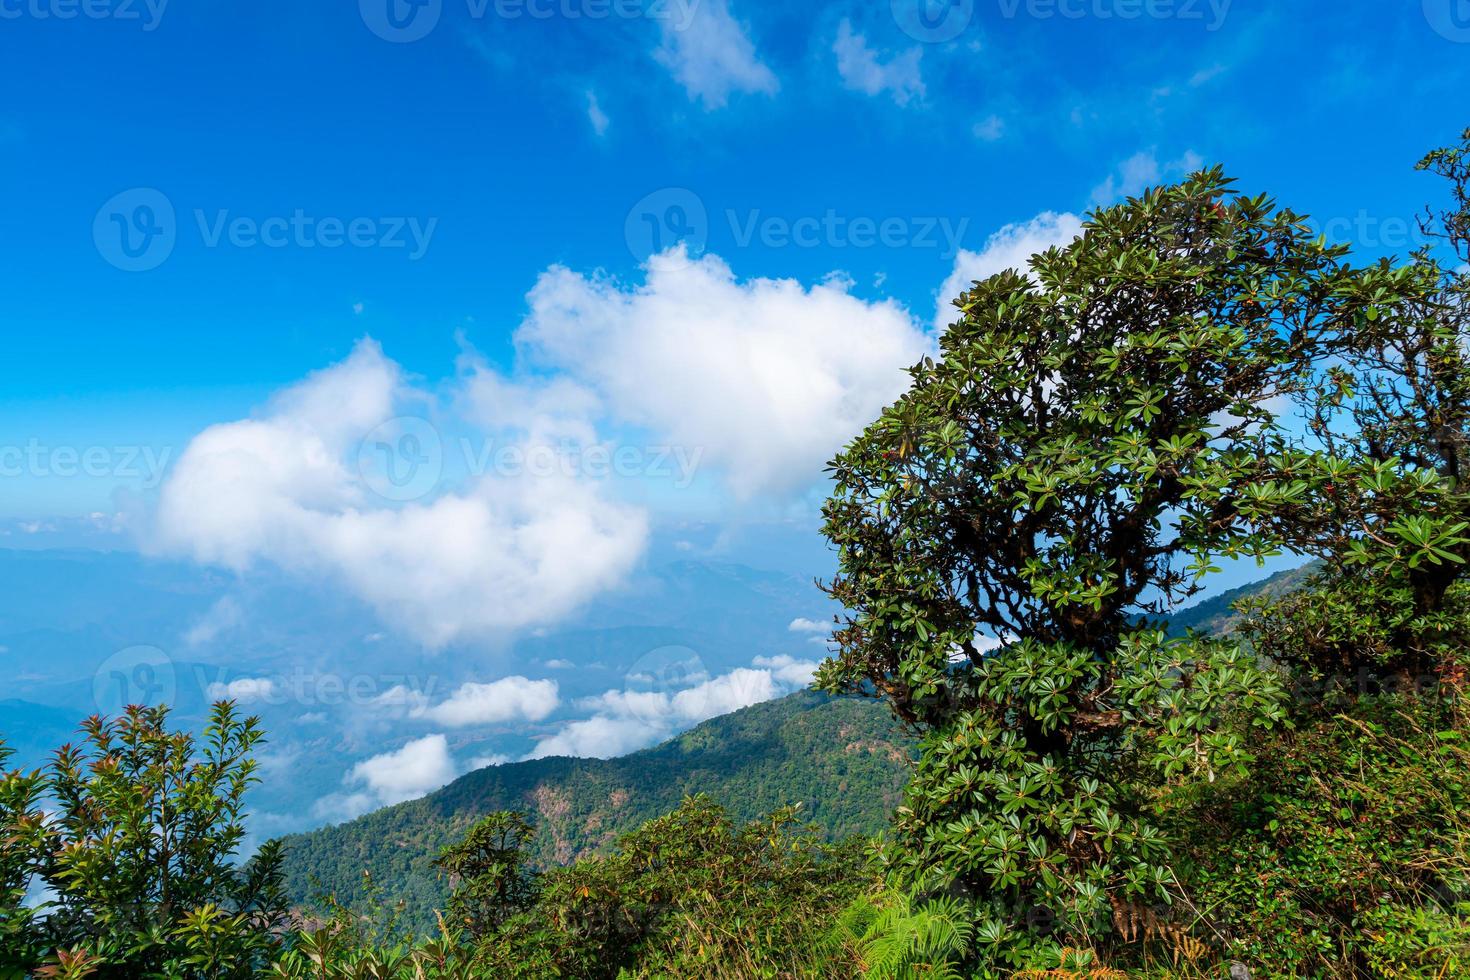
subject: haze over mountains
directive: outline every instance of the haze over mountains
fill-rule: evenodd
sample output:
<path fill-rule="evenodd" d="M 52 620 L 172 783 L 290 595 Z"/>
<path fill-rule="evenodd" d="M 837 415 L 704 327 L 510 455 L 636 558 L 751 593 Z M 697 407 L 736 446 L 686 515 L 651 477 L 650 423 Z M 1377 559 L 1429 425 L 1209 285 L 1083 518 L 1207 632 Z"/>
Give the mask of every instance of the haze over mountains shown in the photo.
<path fill-rule="evenodd" d="M 167 700 L 181 725 L 199 726 L 212 699 L 231 696 L 262 718 L 269 737 L 253 802 L 258 839 L 335 823 L 432 792 L 468 772 L 519 760 L 552 756 L 615 758 L 668 740 L 701 722 L 800 690 L 823 655 L 830 605 L 808 574 L 758 569 L 738 562 L 683 558 L 674 548 L 619 590 L 606 594 L 556 629 L 530 632 L 499 646 L 459 646 L 431 653 L 381 627 L 368 608 L 331 587 L 259 569 L 247 578 L 127 552 L 77 549 L 0 550 L 0 585 L 11 599 L 0 612 L 0 651 L 8 680 L 0 696 L 0 729 L 25 765 L 40 765 L 57 746 L 73 738 L 78 720 L 95 712 L 116 713 L 126 700 Z M 1218 627 L 1225 616 L 1229 595 L 1179 614 L 1179 624 Z M 790 565 L 811 564 L 770 547 Z"/>
<path fill-rule="evenodd" d="M 821 642 L 829 606 L 809 577 L 723 562 L 674 558 L 648 568 L 556 629 L 529 632 L 501 646 L 459 646 L 431 653 L 381 627 L 367 608 L 331 588 L 261 570 L 246 578 L 128 553 L 73 550 L 0 551 L 0 583 L 11 598 L 0 612 L 0 652 L 8 678 L 0 698 L 0 728 L 30 766 L 73 735 L 78 720 L 99 710 L 114 714 L 126 700 L 168 700 L 182 724 L 198 725 L 211 699 L 228 695 L 262 716 L 271 741 L 262 758 L 264 780 L 255 797 L 261 836 L 316 826 L 427 792 L 475 767 L 539 754 L 619 756 L 663 740 L 702 720 L 797 690 L 825 649 Z"/>

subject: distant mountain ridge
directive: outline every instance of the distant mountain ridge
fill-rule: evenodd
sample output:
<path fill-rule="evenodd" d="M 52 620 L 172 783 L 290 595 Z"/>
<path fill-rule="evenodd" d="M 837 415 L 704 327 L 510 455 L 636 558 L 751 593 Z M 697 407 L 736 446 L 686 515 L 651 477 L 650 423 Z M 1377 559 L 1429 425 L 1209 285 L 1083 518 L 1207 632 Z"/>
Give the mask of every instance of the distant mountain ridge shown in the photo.
<path fill-rule="evenodd" d="M 621 835 L 678 806 L 684 796 L 704 792 L 726 807 L 736 821 L 750 820 L 781 806 L 801 802 L 805 818 L 819 826 L 828 839 L 881 832 L 901 796 L 916 747 L 881 703 L 804 691 L 708 721 L 657 747 L 614 760 L 550 758 L 477 770 L 429 796 L 372 813 L 351 822 L 286 839 L 288 882 L 293 899 L 303 903 L 327 893 L 352 906 L 366 899 L 365 873 L 394 900 L 403 899 L 409 919 L 421 926 L 432 925 L 431 912 L 443 902 L 445 888 L 431 865 L 441 848 L 458 839 L 475 819 L 495 810 L 514 809 L 529 813 L 539 831 L 529 850 L 537 866 L 559 865 L 606 848 Z"/>

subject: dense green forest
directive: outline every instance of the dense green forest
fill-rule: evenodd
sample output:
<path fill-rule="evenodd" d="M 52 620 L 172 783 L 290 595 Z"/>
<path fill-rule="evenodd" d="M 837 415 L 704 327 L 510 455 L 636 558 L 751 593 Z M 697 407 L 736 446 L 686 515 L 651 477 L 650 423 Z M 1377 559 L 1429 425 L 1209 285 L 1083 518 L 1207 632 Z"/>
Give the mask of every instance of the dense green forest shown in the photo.
<path fill-rule="evenodd" d="M 1470 133 L 1418 164 L 1449 187 L 1449 202 L 1424 217 L 1435 247 L 1363 265 L 1266 195 L 1242 195 L 1218 167 L 1090 214 L 1081 236 L 966 290 L 935 354 L 912 367 L 910 389 L 833 459 L 824 527 L 838 570 L 824 587 L 845 609 L 816 682 L 822 692 L 740 714 L 619 764 L 558 763 L 480 771 L 434 797 L 290 845 L 274 841 L 239 863 L 260 724 L 222 701 L 202 738 L 170 730 L 167 708 L 130 707 L 119 719 L 94 718 L 43 772 L 0 772 L 0 975 L 81 978 L 733 978 L 1453 978 L 1470 974 L 1470 321 Z M 1310 559 L 1307 570 L 1166 622 L 1232 560 Z M 290 892 L 313 874 L 332 885 L 319 908 L 303 909 Z M 362 867 L 415 882 L 404 905 L 383 881 L 351 886 Z M 871 700 L 901 722 L 913 741 L 898 740 L 886 718 L 854 698 Z M 879 836 L 834 837 L 871 831 L 878 806 L 892 811 Z M 421 928 L 423 902 L 442 897 L 431 932 Z"/>
<path fill-rule="evenodd" d="M 786 805 L 800 804 L 802 819 L 818 826 L 827 840 L 880 833 L 901 797 L 916 747 L 879 703 L 803 692 L 708 721 L 663 745 L 615 760 L 544 759 L 475 771 L 430 796 L 372 813 L 353 822 L 284 840 L 288 889 L 299 906 L 328 893 L 349 906 L 362 904 L 366 872 L 384 904 L 406 903 L 405 917 L 419 926 L 432 927 L 434 909 L 443 908 L 448 885 L 433 863 L 443 848 L 458 840 L 484 814 L 506 810 L 525 812 L 537 830 L 523 850 L 532 867 L 545 868 L 611 849 L 619 838 L 652 819 L 675 809 L 686 796 L 703 794 L 725 807 L 733 819 L 747 822 Z"/>

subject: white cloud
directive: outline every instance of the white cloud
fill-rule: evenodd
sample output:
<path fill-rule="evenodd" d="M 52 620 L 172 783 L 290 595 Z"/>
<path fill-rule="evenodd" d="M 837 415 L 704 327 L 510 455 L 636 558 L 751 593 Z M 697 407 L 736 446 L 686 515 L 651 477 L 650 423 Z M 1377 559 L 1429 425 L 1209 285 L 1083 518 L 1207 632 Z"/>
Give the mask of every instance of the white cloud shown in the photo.
<path fill-rule="evenodd" d="M 793 280 L 738 280 L 728 265 L 715 255 L 691 262 L 681 246 L 649 260 L 644 285 L 626 287 L 602 275 L 584 276 L 559 266 L 545 272 L 529 296 L 531 311 L 516 338 L 534 357 L 590 385 L 621 420 L 655 430 L 720 469 L 737 496 L 803 490 L 818 481 L 825 462 L 907 387 L 906 368 L 931 350 L 931 340 L 903 307 L 892 301 L 871 303 L 849 294 L 849 284 L 834 278 L 808 288 Z"/>
<path fill-rule="evenodd" d="M 939 306 L 934 327 L 941 330 L 958 318 L 952 301 L 970 289 L 973 282 L 982 281 L 1007 269 L 1027 270 L 1030 257 L 1055 245 L 1066 245 L 1082 233 L 1082 218 L 1070 213 L 1045 212 L 1028 221 L 1006 225 L 991 236 L 980 251 L 961 250 L 956 259 L 954 270 L 941 288 Z"/>
<path fill-rule="evenodd" d="M 557 734 L 542 740 L 526 758 L 535 759 L 560 756 L 596 758 L 614 758 L 656 744 L 700 722 L 779 697 L 793 688 L 806 686 L 816 665 L 798 662 L 788 656 L 756 661 L 766 669 L 739 668 L 721 676 L 677 692 L 622 690 L 583 700 L 582 707 L 596 712 L 592 717 L 568 723 Z"/>
<path fill-rule="evenodd" d="M 208 685 L 207 692 L 209 698 L 214 701 L 223 700 L 232 700 L 247 704 L 268 700 L 276 696 L 278 688 L 274 681 L 268 678 L 241 678 L 227 683 L 215 682 Z"/>
<path fill-rule="evenodd" d="M 369 702 L 375 707 L 390 709 L 403 709 L 402 713 L 421 716 L 429 705 L 429 697 L 424 692 L 399 683 L 376 697 Z"/>
<path fill-rule="evenodd" d="M 600 137 L 605 135 L 610 125 L 609 118 L 601 107 L 595 92 L 589 90 L 586 94 L 588 117 L 595 133 Z"/>
<path fill-rule="evenodd" d="M 344 783 L 350 787 L 360 787 L 376 806 L 387 806 L 420 797 L 447 784 L 457 776 L 458 772 L 444 735 L 436 734 L 410 742 L 398 750 L 372 757 L 355 765 L 346 776 Z M 362 794 L 354 794 L 351 800 L 360 803 Z"/>
<path fill-rule="evenodd" d="M 684 88 L 692 100 L 698 100 L 709 110 L 725 107 L 732 93 L 761 93 L 771 95 L 779 91 L 779 83 L 772 71 L 761 61 L 745 28 L 731 15 L 727 0 L 702 0 L 686 23 L 682 24 L 674 18 L 661 19 L 662 43 L 654 53 L 655 59 L 668 70 Z"/>
<path fill-rule="evenodd" d="M 924 98 L 925 90 L 921 72 L 922 48 L 915 46 L 885 62 L 881 61 L 876 51 L 869 47 L 866 37 L 854 31 L 851 21 L 845 18 L 839 24 L 838 34 L 833 46 L 839 74 L 846 88 L 873 96 L 889 93 L 898 105 L 907 105 L 911 100 Z"/>
<path fill-rule="evenodd" d="M 372 704 L 399 717 L 432 721 L 437 724 L 456 728 L 500 724 L 511 721 L 541 721 L 560 706 L 558 683 L 550 680 L 533 681 L 521 676 L 514 676 L 488 683 L 465 683 L 443 701 L 434 705 L 427 692 L 400 683 L 374 698 Z"/>
<path fill-rule="evenodd" d="M 186 644 L 191 647 L 197 647 L 209 643 L 223 633 L 228 631 L 240 624 L 242 617 L 242 611 L 239 605 L 233 598 L 227 596 L 219 599 L 186 632 L 184 638 Z"/>
<path fill-rule="evenodd" d="M 514 720 L 541 721 L 559 706 L 558 686 L 555 681 L 533 681 L 523 677 L 510 677 L 490 683 L 466 683 L 442 703 L 422 710 L 422 718 L 452 727 L 498 724 Z"/>
<path fill-rule="evenodd" d="M 671 703 L 677 720 L 682 723 L 694 724 L 756 704 L 773 699 L 779 695 L 773 674 L 768 671 L 741 668 L 673 695 Z"/>
<path fill-rule="evenodd" d="M 390 498 L 358 451 L 379 441 L 398 446 L 398 406 L 430 398 L 406 383 L 401 371 L 373 341 L 362 341 L 349 358 L 282 392 L 260 418 L 212 426 L 193 439 L 161 490 L 152 544 L 156 550 L 242 571 L 263 560 L 305 576 L 331 576 L 428 646 L 438 647 L 461 638 L 493 634 L 559 618 L 596 593 L 620 580 L 641 555 L 648 535 L 645 513 L 604 499 L 596 485 L 564 474 L 478 478 L 463 492 L 436 493 L 431 481 L 420 498 L 403 504 Z"/>
<path fill-rule="evenodd" d="M 800 688 L 810 686 L 820 665 L 817 661 L 800 661 L 788 655 L 779 655 L 774 657 L 757 657 L 754 662 L 756 666 L 769 669 L 776 680 L 784 684 Z"/>
<path fill-rule="evenodd" d="M 1120 199 L 1137 196 L 1149 187 L 1158 185 L 1168 179 L 1179 179 L 1200 168 L 1203 162 L 1201 157 L 1192 151 L 1186 151 L 1179 159 L 1161 164 L 1155 150 L 1149 149 L 1138 153 L 1123 162 L 1116 173 L 1111 175 L 1092 192 L 1092 202 L 1096 205 L 1108 205 Z"/>
<path fill-rule="evenodd" d="M 544 662 L 544 666 L 549 669 L 556 670 L 564 670 L 575 669 L 576 664 L 571 661 L 563 659 L 552 659 Z"/>
<path fill-rule="evenodd" d="M 806 633 L 814 633 L 825 634 L 830 633 L 832 627 L 831 623 L 802 618 L 797 618 L 790 623 L 788 627 L 789 632 Z"/>
<path fill-rule="evenodd" d="M 629 754 L 654 744 L 664 737 L 664 730 L 640 718 L 632 718 L 598 715 L 591 718 L 569 723 L 557 734 L 540 742 L 527 759 L 561 757 L 609 759 Z"/>

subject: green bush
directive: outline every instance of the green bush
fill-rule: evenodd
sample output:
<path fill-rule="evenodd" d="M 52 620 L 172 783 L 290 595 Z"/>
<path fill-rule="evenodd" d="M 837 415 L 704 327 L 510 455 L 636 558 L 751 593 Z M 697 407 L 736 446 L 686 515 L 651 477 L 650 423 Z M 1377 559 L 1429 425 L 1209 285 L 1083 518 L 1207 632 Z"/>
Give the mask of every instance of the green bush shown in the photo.
<path fill-rule="evenodd" d="M 1253 965 L 1259 977 L 1466 976 L 1446 965 L 1458 962 L 1470 970 L 1466 944 L 1470 942 L 1470 838 L 1470 721 L 1458 701 L 1432 697 L 1385 696 L 1357 699 L 1339 713 L 1323 712 L 1294 732 L 1274 734 L 1258 751 L 1268 761 L 1251 775 L 1176 809 L 1165 826 L 1172 838 L 1184 843 L 1180 873 L 1196 906 L 1205 912 L 1200 929 L 1227 955 Z M 1414 970 L 1431 963 L 1436 968 L 1425 974 Z"/>
<path fill-rule="evenodd" d="M 255 779 L 251 753 L 262 737 L 256 718 L 240 719 L 229 701 L 216 706 L 202 740 L 167 728 L 167 708 L 130 707 L 120 719 L 89 718 L 83 725 L 84 743 L 62 747 L 46 771 L 0 773 L 0 869 L 4 875 L 0 967 L 42 970 L 42 975 L 103 980 L 163 976 L 178 980 L 245 980 L 271 960 L 287 915 L 277 844 L 268 844 L 243 868 L 238 863 L 245 793 Z M 34 913 L 19 907 L 28 885 L 48 888 L 51 898 Z"/>

